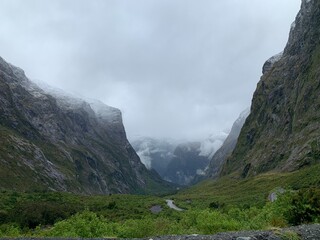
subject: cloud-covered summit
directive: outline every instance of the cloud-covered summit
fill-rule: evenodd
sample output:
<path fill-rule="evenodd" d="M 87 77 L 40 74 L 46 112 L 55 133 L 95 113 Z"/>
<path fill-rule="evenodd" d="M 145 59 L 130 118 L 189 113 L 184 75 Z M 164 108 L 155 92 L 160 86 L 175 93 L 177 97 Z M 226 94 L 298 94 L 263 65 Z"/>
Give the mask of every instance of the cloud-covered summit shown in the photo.
<path fill-rule="evenodd" d="M 249 105 L 254 90 L 261 74 L 261 67 L 266 59 L 283 49 L 287 39 L 288 31 L 300 4 L 300 0 L 241 1 L 229 0 L 222 1 L 202 0 L 134 0 L 54 0 L 2 0 L 0 4 L 0 51 L 2 56 L 9 61 L 21 66 L 32 79 L 40 79 L 65 90 L 79 93 L 89 98 L 96 98 L 107 104 L 122 109 L 124 121 L 129 137 L 138 134 L 155 137 L 194 138 L 202 139 L 210 133 L 231 127 L 233 121 L 241 110 Z"/>

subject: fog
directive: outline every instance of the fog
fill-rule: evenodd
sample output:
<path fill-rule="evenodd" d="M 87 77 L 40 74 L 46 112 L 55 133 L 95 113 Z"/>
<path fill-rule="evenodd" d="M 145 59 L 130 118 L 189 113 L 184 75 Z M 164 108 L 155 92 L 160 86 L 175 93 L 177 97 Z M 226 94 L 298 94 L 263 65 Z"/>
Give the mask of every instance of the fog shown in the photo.
<path fill-rule="evenodd" d="M 265 60 L 283 50 L 287 41 L 290 27 L 300 7 L 300 0 L 271 0 L 267 1 L 251 0 L 71 0 L 0 0 L 0 56 L 15 65 L 23 68 L 30 79 L 38 79 L 58 88 L 90 98 L 96 98 L 111 106 L 117 107 L 122 111 L 126 130 L 130 139 L 138 135 L 162 138 L 203 139 L 212 134 L 230 129 L 240 112 L 249 106 L 257 83 L 261 76 L 261 69 Z"/>

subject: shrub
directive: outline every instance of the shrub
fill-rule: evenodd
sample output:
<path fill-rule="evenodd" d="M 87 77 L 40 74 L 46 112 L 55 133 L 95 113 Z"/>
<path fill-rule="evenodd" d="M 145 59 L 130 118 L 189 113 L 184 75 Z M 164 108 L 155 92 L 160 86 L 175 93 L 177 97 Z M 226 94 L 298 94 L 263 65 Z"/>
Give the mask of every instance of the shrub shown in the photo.
<path fill-rule="evenodd" d="M 8 224 L 2 224 L 4 225 L 0 225 L 0 238 L 9 237 L 17 237 L 21 236 L 21 233 L 19 227 L 16 226 L 11 224 L 10 225 Z"/>
<path fill-rule="evenodd" d="M 97 216 L 97 214 L 86 210 L 83 212 L 75 215 L 66 220 L 61 221 L 56 223 L 53 228 L 48 231 L 45 235 L 53 237 L 73 237 L 90 238 L 94 238 L 109 237 L 114 236 L 114 224 L 108 223 L 102 218 Z"/>
<path fill-rule="evenodd" d="M 0 224 L 7 222 L 8 218 L 8 212 L 4 210 L 0 210 Z"/>
<path fill-rule="evenodd" d="M 15 222 L 19 224 L 21 228 L 34 228 L 40 225 L 52 225 L 56 222 L 60 220 L 65 219 L 69 217 L 77 211 L 77 207 L 75 206 L 50 202 L 41 202 L 35 201 L 33 202 L 23 202 L 18 205 L 12 210 L 10 215 L 11 221 Z"/>
<path fill-rule="evenodd" d="M 161 217 L 155 219 L 153 218 L 148 217 L 141 219 L 132 219 L 125 221 L 122 225 L 119 224 L 117 229 L 118 233 L 117 237 L 126 238 L 141 238 L 154 236 L 165 235 L 176 234 L 183 233 L 180 226 L 175 220 L 165 218 Z"/>
<path fill-rule="evenodd" d="M 314 222 L 318 221 L 318 219 L 320 215 L 320 190 L 318 189 L 307 189 L 305 190 L 300 190 L 294 194 L 293 195 L 290 202 L 290 206 L 289 208 L 285 213 L 289 223 L 295 225 L 306 223 Z"/>
<path fill-rule="evenodd" d="M 197 227 L 200 232 L 204 234 L 213 234 L 218 232 L 229 231 L 240 230 L 241 226 L 240 222 L 228 216 L 217 211 L 212 211 L 204 210 L 198 215 L 197 220 Z"/>
<path fill-rule="evenodd" d="M 225 205 L 226 204 L 222 203 L 216 201 L 214 201 L 209 204 L 209 208 L 214 209 L 219 209 L 225 207 Z"/>

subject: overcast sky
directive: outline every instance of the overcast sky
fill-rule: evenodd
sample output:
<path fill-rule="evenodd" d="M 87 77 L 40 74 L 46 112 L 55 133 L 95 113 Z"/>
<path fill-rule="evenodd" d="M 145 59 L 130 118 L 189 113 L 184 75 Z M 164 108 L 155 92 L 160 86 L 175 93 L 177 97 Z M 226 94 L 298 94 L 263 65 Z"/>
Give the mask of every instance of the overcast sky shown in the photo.
<path fill-rule="evenodd" d="M 284 49 L 290 28 L 299 9 L 301 0 L 105 0 L 0 0 L 0 56 L 17 66 L 23 68 L 30 79 L 37 79 L 70 92 L 75 92 L 87 97 L 99 99 L 107 104 L 121 109 L 128 136 L 141 135 L 155 137 L 163 137 L 197 139 L 204 138 L 213 133 L 232 128 L 232 124 L 242 110 L 249 106 L 265 60 Z"/>

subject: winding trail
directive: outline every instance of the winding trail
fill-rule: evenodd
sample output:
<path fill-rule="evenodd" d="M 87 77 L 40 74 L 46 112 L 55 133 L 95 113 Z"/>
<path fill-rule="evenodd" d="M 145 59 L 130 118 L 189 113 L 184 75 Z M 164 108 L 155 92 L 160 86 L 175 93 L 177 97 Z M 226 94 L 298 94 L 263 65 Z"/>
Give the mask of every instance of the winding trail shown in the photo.
<path fill-rule="evenodd" d="M 168 207 L 177 211 L 184 211 L 184 210 L 180 208 L 175 205 L 173 200 L 167 199 L 166 202 Z"/>

